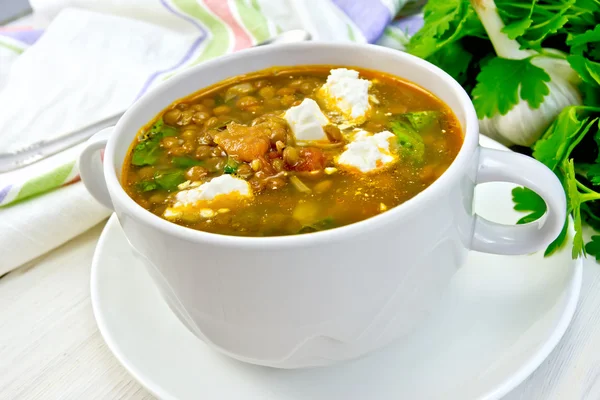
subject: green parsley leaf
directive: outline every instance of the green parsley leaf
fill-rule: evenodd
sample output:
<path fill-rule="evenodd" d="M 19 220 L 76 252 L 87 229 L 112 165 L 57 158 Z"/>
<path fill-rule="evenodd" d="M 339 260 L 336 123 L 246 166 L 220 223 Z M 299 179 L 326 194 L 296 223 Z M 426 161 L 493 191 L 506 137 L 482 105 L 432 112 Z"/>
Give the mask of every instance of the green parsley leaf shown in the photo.
<path fill-rule="evenodd" d="M 146 181 L 141 181 L 136 184 L 136 189 L 141 192 L 145 192 L 154 190 L 158 188 L 158 184 L 153 180 L 144 180 Z"/>
<path fill-rule="evenodd" d="M 136 166 L 153 165 L 157 162 L 160 157 L 162 151 L 160 147 L 160 136 L 155 136 L 136 145 L 133 151 L 131 163 Z"/>
<path fill-rule="evenodd" d="M 500 17 L 501 16 L 506 22 L 506 26 L 501 30 L 512 40 L 516 39 L 521 36 L 524 35 L 533 22 L 532 17 L 535 2 L 530 3 L 527 8 L 526 2 L 520 1 L 518 7 L 514 7 L 511 1 L 508 2 L 500 0 L 496 3 Z M 528 11 L 523 15 L 521 15 L 524 9 Z"/>
<path fill-rule="evenodd" d="M 527 48 L 541 50 L 541 44 L 545 39 L 563 29 L 571 17 L 571 10 L 576 9 L 572 6 L 579 0 L 557 0 L 551 1 L 525 0 L 494 0 L 500 16 L 506 25 L 503 32 L 512 39 L 517 39 L 521 44 L 523 48 Z"/>
<path fill-rule="evenodd" d="M 595 120 L 589 121 L 588 116 L 595 112 L 600 112 L 600 109 L 596 109 L 592 107 L 572 106 L 563 109 L 556 119 L 542 136 L 535 144 L 533 148 L 533 157 L 547 166 L 554 171 L 560 163 L 568 158 L 575 147 L 583 138 L 590 129 Z"/>
<path fill-rule="evenodd" d="M 164 122 L 162 118 L 160 118 L 155 122 L 149 130 L 149 132 L 151 135 L 155 135 L 160 133 L 164 125 Z"/>
<path fill-rule="evenodd" d="M 484 30 L 475 12 L 471 6 L 468 0 L 429 0 L 423 9 L 424 17 L 424 24 L 422 28 L 412 36 L 407 46 L 408 52 L 422 58 L 426 58 L 442 48 L 468 35 L 475 35 L 484 36 Z"/>
<path fill-rule="evenodd" d="M 571 54 L 584 54 L 585 51 L 587 51 L 587 46 L 595 43 L 600 41 L 600 25 L 595 25 L 593 29 L 590 29 L 582 33 L 578 34 L 573 34 L 567 39 L 567 43 L 571 48 Z"/>
<path fill-rule="evenodd" d="M 583 103 L 587 106 L 596 107 L 600 107 L 600 91 L 597 84 L 593 83 L 593 84 L 583 82 L 579 85 L 579 89 L 582 95 Z"/>
<path fill-rule="evenodd" d="M 492 117 L 498 114 L 505 115 L 519 102 L 519 98 L 526 101 L 532 109 L 538 108 L 549 93 L 548 83 L 551 78 L 543 69 L 532 64 L 530 59 L 516 60 L 511 60 L 495 57 L 483 66 L 481 71 L 477 77 L 477 83 L 472 92 L 473 101 L 479 118 Z"/>
<path fill-rule="evenodd" d="M 178 131 L 176 128 L 166 125 L 160 117 L 152 126 L 148 131 L 143 134 L 142 140 L 134 149 L 132 155 L 132 164 L 137 166 L 154 165 L 158 160 L 162 154 L 162 150 L 160 146 L 160 142 L 163 137 L 172 136 L 176 135 Z"/>
<path fill-rule="evenodd" d="M 588 59 L 581 55 L 567 55 L 567 60 L 571 66 L 579 75 L 584 82 L 590 84 L 596 85 L 600 85 L 600 63 L 592 61 Z M 594 90 L 598 90 L 597 86 Z"/>
<path fill-rule="evenodd" d="M 427 60 L 445 71 L 461 84 L 465 84 L 467 71 L 473 58 L 473 55 L 465 49 L 461 42 L 454 42 L 445 46 L 429 56 Z"/>
<path fill-rule="evenodd" d="M 178 171 L 164 172 L 159 172 L 155 174 L 154 179 L 157 185 L 161 188 L 168 191 L 172 191 L 176 189 L 178 185 L 182 183 L 186 180 L 183 171 L 177 170 Z"/>
<path fill-rule="evenodd" d="M 593 202 L 588 202 L 581 204 L 582 219 L 596 231 L 600 231 L 600 212 L 599 205 L 597 201 Z"/>
<path fill-rule="evenodd" d="M 582 201 L 582 199 L 577 186 L 577 181 L 575 175 L 573 159 L 565 162 L 564 179 L 564 183 L 566 187 L 568 210 L 573 215 L 575 234 L 573 241 L 572 257 L 576 258 L 581 254 L 585 254 L 582 225 L 581 212 L 580 208 Z"/>
<path fill-rule="evenodd" d="M 547 37 L 559 31 L 570 19 L 565 14 L 567 10 L 563 9 L 561 12 L 553 14 L 550 18 L 533 25 L 528 29 L 521 42 L 526 44 L 524 46 L 532 49 L 541 50 L 541 44 Z M 571 1 L 572 4 L 575 1 Z"/>
<path fill-rule="evenodd" d="M 546 203 L 544 201 L 536 192 L 524 187 L 517 187 L 512 190 L 513 203 L 515 203 L 514 208 L 516 211 L 529 212 L 529 214 L 521 218 L 517 222 L 517 224 L 524 224 L 535 221 L 544 215 L 547 209 Z"/>
<path fill-rule="evenodd" d="M 197 166 L 205 164 L 202 162 L 204 161 L 197 160 L 193 158 L 185 156 L 176 156 L 171 158 L 171 164 L 178 168 L 189 168 L 193 166 Z"/>
<path fill-rule="evenodd" d="M 595 60 L 600 60 L 600 43 L 591 43 L 589 44 L 588 45 L 587 54 L 590 59 Z"/>
<path fill-rule="evenodd" d="M 590 255 L 591 255 L 595 257 L 597 261 L 600 261 L 600 236 L 598 235 L 593 235 L 590 242 L 586 244 L 585 249 L 586 253 Z"/>
<path fill-rule="evenodd" d="M 547 248 L 544 253 L 544 256 L 547 257 L 551 255 L 558 250 L 562 248 L 566 244 L 566 240 L 568 231 L 569 221 L 568 214 L 565 222 L 561 231 L 558 236 Z"/>
<path fill-rule="evenodd" d="M 161 117 L 151 128 L 149 131 L 151 137 L 160 135 L 161 137 L 174 136 L 176 135 L 178 131 L 177 128 L 170 126 L 165 124 Z"/>
<path fill-rule="evenodd" d="M 592 164 L 587 171 L 586 176 L 594 185 L 600 185 L 600 164 Z"/>

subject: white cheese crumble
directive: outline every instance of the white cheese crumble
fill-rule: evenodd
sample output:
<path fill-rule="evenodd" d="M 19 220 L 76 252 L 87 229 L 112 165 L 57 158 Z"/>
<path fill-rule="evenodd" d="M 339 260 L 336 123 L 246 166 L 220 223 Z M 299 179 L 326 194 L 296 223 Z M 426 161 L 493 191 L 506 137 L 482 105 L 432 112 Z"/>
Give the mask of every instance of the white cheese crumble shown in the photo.
<path fill-rule="evenodd" d="M 331 70 L 326 82 L 319 90 L 318 95 L 326 105 L 328 109 L 338 111 L 344 116 L 348 123 L 356 125 L 364 122 L 371 107 L 369 103 L 369 95 L 368 91 L 372 84 L 369 80 L 360 79 L 358 71 L 342 68 Z"/>
<path fill-rule="evenodd" d="M 324 115 L 316 102 L 310 98 L 306 98 L 298 105 L 287 110 L 284 116 L 291 128 L 296 140 L 300 142 L 305 141 L 315 141 L 328 140 L 328 139 L 322 127 L 330 123 L 327 117 Z"/>
<path fill-rule="evenodd" d="M 229 195 L 237 192 L 241 197 L 248 197 L 252 195 L 251 189 L 248 182 L 240 178 L 236 178 L 228 174 L 224 174 L 209 181 L 197 187 L 187 190 L 181 191 L 176 194 L 176 202 L 174 206 L 177 207 L 194 204 L 202 200 L 209 201 L 213 200 L 220 195 Z"/>
<path fill-rule="evenodd" d="M 210 218 L 217 214 L 213 209 L 204 207 L 199 210 L 194 210 L 193 207 L 200 204 L 205 205 L 220 196 L 227 196 L 236 195 L 245 198 L 252 197 L 252 191 L 248 182 L 242 179 L 226 174 L 215 178 L 196 187 L 193 187 L 187 190 L 182 190 L 175 195 L 175 202 L 173 207 L 167 207 L 163 215 L 166 219 L 175 219 L 183 217 L 184 213 L 195 212 L 199 211 L 199 216 L 203 218 Z M 219 211 L 226 209 L 220 209 Z"/>
<path fill-rule="evenodd" d="M 356 169 L 364 173 L 373 171 L 388 165 L 396 160 L 397 157 L 392 152 L 390 139 L 395 136 L 389 131 L 383 131 L 376 134 L 371 134 L 363 130 L 359 130 L 356 134 L 353 141 L 346 146 L 346 150 L 338 157 L 337 162 L 339 165 Z"/>

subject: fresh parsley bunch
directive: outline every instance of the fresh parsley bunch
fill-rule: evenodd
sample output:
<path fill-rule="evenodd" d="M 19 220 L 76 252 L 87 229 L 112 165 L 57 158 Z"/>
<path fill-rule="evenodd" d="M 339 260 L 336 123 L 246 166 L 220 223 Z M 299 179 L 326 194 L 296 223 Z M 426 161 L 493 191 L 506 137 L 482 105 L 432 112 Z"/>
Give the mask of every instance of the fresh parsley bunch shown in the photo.
<path fill-rule="evenodd" d="M 600 236 L 593 237 L 591 242 L 584 246 L 581 224 L 583 220 L 600 231 L 600 171 L 600 134 L 598 125 L 600 115 L 600 0 L 430 0 L 424 8 L 424 27 L 409 40 L 408 51 L 437 65 L 454 77 L 471 95 L 479 118 L 482 132 L 506 144 L 532 147 L 533 156 L 553 170 L 562 182 L 567 195 L 569 211 L 575 221 L 574 258 L 586 251 L 600 259 Z M 530 212 L 519 223 L 530 222 L 542 216 L 547 207 L 540 197 L 524 187 L 513 190 L 516 210 Z M 562 233 L 545 253 L 550 254 L 566 242 L 567 224 Z"/>

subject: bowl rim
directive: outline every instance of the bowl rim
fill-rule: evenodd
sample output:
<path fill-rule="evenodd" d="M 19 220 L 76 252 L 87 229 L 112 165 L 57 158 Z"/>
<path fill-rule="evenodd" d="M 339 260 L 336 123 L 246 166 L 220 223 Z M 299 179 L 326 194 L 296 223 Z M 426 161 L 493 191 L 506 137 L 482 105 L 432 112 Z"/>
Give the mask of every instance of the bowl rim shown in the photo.
<path fill-rule="evenodd" d="M 125 210 L 130 216 L 151 228 L 171 236 L 195 243 L 208 243 L 213 245 L 230 246 L 259 249 L 268 248 L 285 248 L 315 245 L 344 239 L 369 232 L 389 223 L 401 219 L 414 212 L 425 203 L 436 198 L 438 191 L 454 183 L 456 176 L 466 169 L 472 162 L 472 156 L 478 146 L 479 129 L 477 116 L 473 104 L 465 90 L 447 73 L 429 62 L 404 52 L 371 44 L 312 42 L 293 43 L 254 47 L 204 62 L 179 73 L 158 85 L 135 101 L 118 122 L 108 140 L 104 156 L 104 176 L 112 202 L 117 204 L 116 210 Z M 169 92 L 174 85 L 191 79 L 201 71 L 211 69 L 226 63 L 238 63 L 249 57 L 265 55 L 275 52 L 303 52 L 318 49 L 323 50 L 335 49 L 346 50 L 358 54 L 375 52 L 389 55 L 410 63 L 416 67 L 441 77 L 447 84 L 459 101 L 459 107 L 450 108 L 454 111 L 461 108 L 465 115 L 464 137 L 462 145 L 456 157 L 446 171 L 428 187 L 403 203 L 381 214 L 347 225 L 328 230 L 298 235 L 259 237 L 234 236 L 195 230 L 163 219 L 140 206 L 125 191 L 117 175 L 115 160 L 117 138 L 126 133 L 123 129 L 135 115 L 139 113 L 158 97 Z M 195 87 L 189 94 L 202 89 Z M 280 66 L 279 62 L 271 66 Z M 297 66 L 309 64 L 294 64 Z"/>

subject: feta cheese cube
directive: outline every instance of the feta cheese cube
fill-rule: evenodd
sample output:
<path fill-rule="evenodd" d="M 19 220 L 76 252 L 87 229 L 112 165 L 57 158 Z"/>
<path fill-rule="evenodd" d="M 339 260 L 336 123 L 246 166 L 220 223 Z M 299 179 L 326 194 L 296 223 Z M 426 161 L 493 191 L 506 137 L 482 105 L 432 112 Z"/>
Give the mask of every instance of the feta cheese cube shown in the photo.
<path fill-rule="evenodd" d="M 287 110 L 284 117 L 290 126 L 297 142 L 308 141 L 319 141 L 328 140 L 328 139 L 322 127 L 330 123 L 327 117 L 324 115 L 316 102 L 310 98 L 306 98 L 298 105 Z"/>
<path fill-rule="evenodd" d="M 383 131 L 376 134 L 371 134 L 365 131 L 361 130 L 356 133 L 353 141 L 348 144 L 345 151 L 338 157 L 337 162 L 340 166 L 358 170 L 364 173 L 373 171 L 391 164 L 398 158 L 393 152 L 390 139 L 395 136 L 389 131 Z"/>
<path fill-rule="evenodd" d="M 340 112 L 348 123 L 352 125 L 358 125 L 364 123 L 371 108 L 369 101 L 369 95 L 368 91 L 372 84 L 369 80 L 360 79 L 358 71 L 342 68 L 331 70 L 326 82 L 319 90 L 317 95 L 325 104 L 328 109 Z"/>

